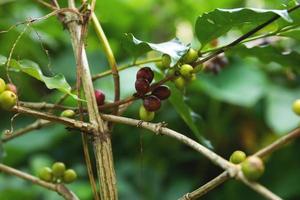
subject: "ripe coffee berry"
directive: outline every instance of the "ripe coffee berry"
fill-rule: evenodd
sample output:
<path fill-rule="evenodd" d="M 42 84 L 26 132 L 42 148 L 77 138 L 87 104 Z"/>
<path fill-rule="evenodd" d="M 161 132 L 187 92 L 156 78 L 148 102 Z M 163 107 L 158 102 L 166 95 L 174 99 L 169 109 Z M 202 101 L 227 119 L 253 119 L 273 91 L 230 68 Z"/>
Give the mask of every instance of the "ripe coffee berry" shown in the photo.
<path fill-rule="evenodd" d="M 161 108 L 161 103 L 160 99 L 153 95 L 149 95 L 151 96 L 146 97 L 143 102 L 143 104 L 146 110 L 151 112 L 159 110 L 160 106 Z"/>
<path fill-rule="evenodd" d="M 148 80 L 149 84 L 151 83 L 154 77 L 154 73 L 151 68 L 147 67 L 144 67 L 142 68 L 137 72 L 136 79 L 144 79 Z"/>
<path fill-rule="evenodd" d="M 95 95 L 97 103 L 98 106 L 103 105 L 105 101 L 105 94 L 100 90 L 95 90 Z"/>
<path fill-rule="evenodd" d="M 143 95 L 149 92 L 150 86 L 149 81 L 146 79 L 137 79 L 135 83 L 135 88 L 137 92 L 139 95 Z"/>
<path fill-rule="evenodd" d="M 168 86 L 164 85 L 160 85 L 162 86 L 159 86 L 152 91 L 152 95 L 153 95 L 157 97 L 161 100 L 165 100 L 166 99 L 170 96 L 171 92 Z"/>

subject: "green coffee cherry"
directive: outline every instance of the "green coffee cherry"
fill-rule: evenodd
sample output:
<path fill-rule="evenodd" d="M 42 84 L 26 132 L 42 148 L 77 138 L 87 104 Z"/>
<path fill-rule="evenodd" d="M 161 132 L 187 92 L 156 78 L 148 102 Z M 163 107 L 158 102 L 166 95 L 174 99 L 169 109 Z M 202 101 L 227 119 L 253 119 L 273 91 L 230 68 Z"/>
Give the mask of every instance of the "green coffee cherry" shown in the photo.
<path fill-rule="evenodd" d="M 47 182 L 52 182 L 53 178 L 53 176 L 51 168 L 47 167 L 43 167 L 39 172 L 38 177 L 42 180 L 46 181 Z"/>
<path fill-rule="evenodd" d="M 6 85 L 5 81 L 1 78 L 0 79 L 0 94 L 6 89 Z"/>
<path fill-rule="evenodd" d="M 61 113 L 62 118 L 63 117 L 71 118 L 75 116 L 75 112 L 73 110 L 69 109 L 65 110 Z"/>
<path fill-rule="evenodd" d="M 192 66 L 188 64 L 185 64 L 181 66 L 180 69 L 180 73 L 184 78 L 189 79 L 191 78 L 193 70 L 193 67 Z"/>
<path fill-rule="evenodd" d="M 246 159 L 246 160 L 242 162 L 241 167 L 241 169 L 244 175 L 247 179 L 251 181 L 255 181 L 259 179 L 263 174 L 265 169 L 263 161 L 258 157 L 256 156 L 251 156 Z"/>
<path fill-rule="evenodd" d="M 65 171 L 63 177 L 63 182 L 68 183 L 70 183 L 76 180 L 77 179 L 77 175 L 75 171 L 73 169 L 69 169 Z"/>
<path fill-rule="evenodd" d="M 292 107 L 292 111 L 293 109 L 294 113 L 300 116 L 300 99 L 298 99 L 294 101 Z"/>
<path fill-rule="evenodd" d="M 163 54 L 162 57 L 162 61 L 161 61 L 163 69 L 164 67 L 165 69 L 170 67 L 171 63 L 171 57 L 167 54 Z"/>
<path fill-rule="evenodd" d="M 182 59 L 184 63 L 191 63 L 197 60 L 198 58 L 198 52 L 195 50 L 191 48 L 190 48 L 186 54 L 184 55 Z"/>
<path fill-rule="evenodd" d="M 17 98 L 16 94 L 15 94 L 11 91 L 7 91 L 9 90 L 2 92 L 0 95 L 0 107 L 5 110 L 11 110 L 13 106 L 17 105 L 16 104 Z"/>
<path fill-rule="evenodd" d="M 239 164 L 245 160 L 246 158 L 246 154 L 242 151 L 236 150 L 238 151 L 234 151 L 230 157 L 230 159 L 229 159 L 231 163 L 238 164 Z"/>
<path fill-rule="evenodd" d="M 166 74 L 167 76 L 171 76 L 175 74 L 176 71 L 174 67 L 173 68 L 169 68 Z"/>
<path fill-rule="evenodd" d="M 55 162 L 52 166 L 52 171 L 53 175 L 57 178 L 63 177 L 64 173 L 66 169 L 65 164 L 61 162 Z"/>
<path fill-rule="evenodd" d="M 155 116 L 155 112 L 153 112 L 147 111 L 143 105 L 141 105 L 139 111 L 139 116 L 141 120 L 146 121 L 151 121 L 153 120 Z"/>
<path fill-rule="evenodd" d="M 186 84 L 186 80 L 181 76 L 177 77 L 174 81 L 174 83 L 177 89 L 182 90 L 185 88 Z"/>

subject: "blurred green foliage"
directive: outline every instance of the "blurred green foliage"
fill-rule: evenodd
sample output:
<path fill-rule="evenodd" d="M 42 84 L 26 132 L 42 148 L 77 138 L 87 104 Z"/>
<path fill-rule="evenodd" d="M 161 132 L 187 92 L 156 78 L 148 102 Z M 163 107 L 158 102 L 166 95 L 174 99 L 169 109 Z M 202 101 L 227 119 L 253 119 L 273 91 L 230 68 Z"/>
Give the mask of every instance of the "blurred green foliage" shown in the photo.
<path fill-rule="evenodd" d="M 227 158 L 235 149 L 240 149 L 250 154 L 296 127 L 300 120 L 291 112 L 291 103 L 299 97 L 300 89 L 298 72 L 300 44 L 297 30 L 283 34 L 294 39 L 287 38 L 270 46 L 248 49 L 242 46 L 227 53 L 229 64 L 219 75 L 207 74 L 199 74 L 197 80 L 188 87 L 184 97 L 173 101 L 179 101 L 191 118 L 185 123 L 178 113 L 178 108 L 173 107 L 174 103 L 164 102 L 162 109 L 156 115 L 155 122 L 166 121 L 170 128 L 177 130 L 194 139 L 198 139 L 190 129 L 192 124 L 200 135 L 209 140 L 217 153 Z M 221 170 L 196 152 L 172 139 L 153 135 L 141 129 L 116 124 L 112 137 L 120 200 L 157 199 L 173 200 L 205 183 L 219 174 Z M 131 33 L 139 39 L 155 43 L 168 41 L 176 36 L 199 50 L 200 44 L 194 37 L 194 25 L 198 16 L 217 8 L 227 8 L 248 7 L 274 9 L 284 8 L 283 4 L 289 2 L 280 0 L 179 0 L 175 1 L 161 0 L 111 0 L 97 2 L 96 13 L 102 23 L 114 51 L 119 64 L 132 62 L 134 58 L 121 46 L 125 33 Z M 80 135 L 60 125 L 55 125 L 31 133 L 4 144 L 5 156 L 1 162 L 34 175 L 40 167 L 48 166 L 55 161 L 61 161 L 78 172 L 79 180 L 69 185 L 82 200 L 90 200 L 92 196 L 85 168 Z M 13 55 L 14 59 L 30 59 L 39 64 L 46 75 L 51 76 L 62 72 L 70 84 L 75 84 L 75 64 L 68 34 L 54 16 L 44 21 L 38 22 L 29 28 L 17 45 Z M 261 180 L 263 184 L 285 199 L 295 200 L 300 198 L 299 172 L 300 160 L 298 154 L 300 150 L 299 140 L 271 155 L 266 161 L 266 173 Z M 62 199 L 57 194 L 8 175 L 0 174 L 0 200 L 37 199 L 53 200 Z M 0 30 L 6 30 L 12 25 L 30 18 L 38 17 L 46 14 L 50 11 L 34 1 L 24 0 L 1 0 L 0 5 Z M 47 89 L 44 84 L 24 74 L 10 72 L 10 77 L 18 87 L 20 99 L 26 101 L 41 101 L 54 102 L 62 93 Z M 203 199 L 241 199 L 250 200 L 262 198 L 242 184 L 233 180 L 224 184 L 203 197 Z M 105 71 L 108 65 L 95 33 L 90 27 L 87 42 L 87 49 L 93 74 Z M 0 55 L 8 56 L 14 42 L 26 26 L 20 25 L 6 33 L 0 33 Z M 122 97 L 126 97 L 134 92 L 134 84 L 136 67 L 120 72 Z M 112 77 L 107 77 L 95 82 L 95 87 L 104 90 L 109 101 L 114 99 Z M 14 115 L 0 110 L 0 131 L 11 128 L 10 118 Z M 14 131 L 32 122 L 36 119 L 23 116 L 17 116 L 12 123 Z M 220 38 L 221 45 L 231 41 L 242 33 L 233 31 Z M 132 105 L 124 115 L 137 118 L 140 100 Z M 294 50 L 293 54 L 278 56 L 278 49 L 288 51 Z M 0 67 L 0 77 L 6 77 L 5 69 Z M 66 105 L 75 105 L 73 98 L 68 98 Z M 49 50 L 49 55 L 45 54 L 45 49 Z"/>

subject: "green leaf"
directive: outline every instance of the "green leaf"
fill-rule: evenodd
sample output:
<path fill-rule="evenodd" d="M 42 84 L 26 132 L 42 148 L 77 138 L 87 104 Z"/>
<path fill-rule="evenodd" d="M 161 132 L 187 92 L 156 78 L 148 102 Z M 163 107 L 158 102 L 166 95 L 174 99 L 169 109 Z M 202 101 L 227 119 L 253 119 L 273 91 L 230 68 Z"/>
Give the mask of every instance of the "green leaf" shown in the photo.
<path fill-rule="evenodd" d="M 222 71 L 217 76 L 210 74 L 201 74 L 198 79 L 194 81 L 193 86 L 202 90 L 210 96 L 218 100 L 237 105 L 241 106 L 250 107 L 254 105 L 264 94 L 266 89 L 267 80 L 263 72 L 254 66 L 248 64 L 244 62 L 237 62 L 233 65 L 229 66 Z"/>
<path fill-rule="evenodd" d="M 294 29 L 284 32 L 277 34 L 280 36 L 282 36 L 292 38 L 296 40 L 300 41 L 300 28 L 295 28 L 297 29 Z"/>
<path fill-rule="evenodd" d="M 277 86 L 273 86 L 268 89 L 267 101 L 266 106 L 266 120 L 269 126 L 278 134 L 284 134 L 290 131 L 298 126 L 300 121 L 299 116 L 296 115 L 292 110 L 292 105 L 293 101 L 299 98 L 300 90 L 300 89 L 296 89 L 292 90 Z"/>
<path fill-rule="evenodd" d="M 288 52 L 283 52 L 283 50 L 269 45 L 267 46 L 257 46 L 250 48 L 249 48 L 244 45 L 240 45 L 238 46 L 233 48 L 228 52 L 235 55 L 239 55 L 243 57 L 255 57 L 264 63 L 268 64 L 272 62 L 278 63 L 284 67 L 291 67 L 295 69 L 299 68 L 300 58 L 300 54 L 294 51 Z"/>
<path fill-rule="evenodd" d="M 177 112 L 199 141 L 203 144 L 209 148 L 213 148 L 212 145 L 208 140 L 203 137 L 198 128 L 193 117 L 195 114 L 189 106 L 185 103 L 184 99 L 184 95 L 176 88 L 175 88 L 174 84 L 168 84 L 171 90 L 171 95 L 168 100 L 169 100 Z M 163 75 L 160 73 L 156 72 L 155 75 L 158 80 L 162 79 Z"/>
<path fill-rule="evenodd" d="M 77 95 L 71 93 L 71 87 L 67 82 L 64 76 L 61 74 L 56 75 L 52 77 L 44 76 L 40 68 L 37 63 L 34 62 L 29 60 L 19 60 L 19 61 L 12 59 L 10 62 L 10 69 L 15 69 L 13 70 L 21 71 L 40 81 L 44 82 L 47 88 L 50 89 L 56 89 L 64 93 L 69 95 L 73 98 L 77 100 L 82 100 L 77 97 Z"/>
<path fill-rule="evenodd" d="M 165 54 L 167 54 L 171 57 L 172 61 L 172 64 L 175 64 L 188 50 L 190 48 L 189 45 L 186 45 L 180 42 L 178 38 L 173 39 L 169 41 L 163 43 L 159 43 L 155 44 L 156 43 L 151 43 L 139 40 L 132 35 L 134 34 L 129 33 L 124 35 L 124 39 L 122 42 L 122 46 L 132 55 L 136 58 L 152 50 Z"/>
<path fill-rule="evenodd" d="M 195 28 L 196 34 L 203 48 L 206 44 L 212 40 L 217 38 L 227 33 L 233 28 L 237 28 L 241 29 L 246 25 L 248 30 L 265 22 L 271 18 L 275 15 L 279 16 L 287 22 L 293 22 L 289 15 L 287 10 L 268 10 L 264 9 L 244 8 L 237 8 L 235 9 L 216 9 L 213 11 L 208 13 L 204 13 L 203 15 L 198 17 L 196 23 Z"/>
<path fill-rule="evenodd" d="M 175 109 L 176 111 L 181 117 L 187 125 L 192 131 L 199 141 L 205 145 L 210 148 L 212 148 L 212 147 L 211 143 L 202 136 L 195 122 L 193 117 L 194 113 L 189 106 L 185 103 L 184 99 L 184 95 L 177 89 L 172 85 L 170 83 L 171 92 L 172 90 L 171 95 L 169 98 L 169 100 Z"/>

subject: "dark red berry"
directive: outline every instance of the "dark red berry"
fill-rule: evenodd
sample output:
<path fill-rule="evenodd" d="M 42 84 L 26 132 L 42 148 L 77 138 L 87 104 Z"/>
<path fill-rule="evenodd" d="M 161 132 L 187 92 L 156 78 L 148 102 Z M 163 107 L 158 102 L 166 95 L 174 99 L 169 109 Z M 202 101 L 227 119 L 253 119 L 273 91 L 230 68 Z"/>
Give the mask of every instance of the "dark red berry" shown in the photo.
<path fill-rule="evenodd" d="M 144 67 L 140 69 L 137 73 L 136 78 L 139 79 L 144 79 L 148 80 L 149 83 L 151 83 L 154 77 L 154 74 L 151 68 L 147 67 Z"/>
<path fill-rule="evenodd" d="M 143 95 L 149 92 L 150 86 L 150 85 L 147 79 L 137 79 L 135 83 L 135 88 L 137 92 L 139 95 Z"/>
<path fill-rule="evenodd" d="M 160 85 L 162 86 L 159 86 L 152 91 L 152 95 L 153 95 L 157 97 L 161 100 L 165 100 L 166 99 L 170 96 L 171 92 L 168 86 L 164 85 Z"/>
<path fill-rule="evenodd" d="M 161 102 L 159 98 L 153 95 L 149 95 L 151 96 L 146 97 L 143 102 L 143 104 L 146 110 L 152 112 L 159 110 L 159 109 L 161 106 Z"/>
<path fill-rule="evenodd" d="M 97 103 L 98 106 L 103 105 L 105 101 L 105 94 L 100 90 L 95 90 L 95 95 Z"/>

